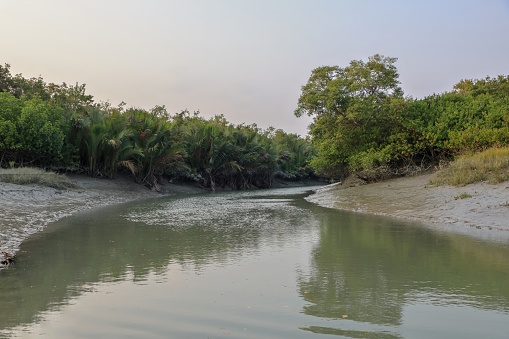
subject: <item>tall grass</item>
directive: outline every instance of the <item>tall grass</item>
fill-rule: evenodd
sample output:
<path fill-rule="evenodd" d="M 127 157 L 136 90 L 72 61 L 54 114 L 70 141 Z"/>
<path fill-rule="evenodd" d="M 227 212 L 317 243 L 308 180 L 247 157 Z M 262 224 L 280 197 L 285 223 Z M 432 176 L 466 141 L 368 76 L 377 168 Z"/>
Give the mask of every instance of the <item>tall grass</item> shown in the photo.
<path fill-rule="evenodd" d="M 0 169 L 0 182 L 10 183 L 23 185 L 34 184 L 61 189 L 75 188 L 76 184 L 64 175 L 51 172 L 36 168 L 25 167 L 21 168 Z"/>
<path fill-rule="evenodd" d="M 484 181 L 494 184 L 509 180 L 509 146 L 502 148 L 492 148 L 476 154 L 470 155 L 465 155 L 461 156 L 451 163 L 449 167 L 436 173 L 431 183 L 437 185 L 443 185 L 464 186 L 468 184 Z"/>

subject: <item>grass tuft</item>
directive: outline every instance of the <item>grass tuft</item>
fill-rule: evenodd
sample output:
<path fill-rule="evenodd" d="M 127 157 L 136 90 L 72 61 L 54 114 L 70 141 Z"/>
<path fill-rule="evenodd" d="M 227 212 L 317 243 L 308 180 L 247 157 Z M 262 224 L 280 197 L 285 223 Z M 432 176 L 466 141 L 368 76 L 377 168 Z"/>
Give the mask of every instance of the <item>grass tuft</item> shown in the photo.
<path fill-rule="evenodd" d="M 465 199 L 470 198 L 473 196 L 470 194 L 466 193 L 462 193 L 453 198 L 456 200 L 461 199 Z"/>
<path fill-rule="evenodd" d="M 430 184 L 440 185 L 464 186 L 473 183 L 484 181 L 494 184 L 509 180 L 509 146 L 502 148 L 492 148 L 476 154 L 470 155 L 465 155 L 461 156 L 451 163 L 449 167 L 436 173 Z"/>
<path fill-rule="evenodd" d="M 38 185 L 50 187 L 58 189 L 68 189 L 77 187 L 76 183 L 72 181 L 64 175 L 46 171 L 41 169 L 28 167 L 19 168 L 0 169 L 0 181 L 3 182 L 17 184 L 21 185 L 38 184 Z"/>

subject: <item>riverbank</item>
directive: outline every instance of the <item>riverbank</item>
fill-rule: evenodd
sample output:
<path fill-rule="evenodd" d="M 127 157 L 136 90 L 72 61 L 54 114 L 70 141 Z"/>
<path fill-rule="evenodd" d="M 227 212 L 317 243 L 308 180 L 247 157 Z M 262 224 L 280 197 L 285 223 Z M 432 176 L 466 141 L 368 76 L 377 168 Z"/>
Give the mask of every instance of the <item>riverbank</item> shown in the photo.
<path fill-rule="evenodd" d="M 340 185 L 332 185 L 325 187 L 307 199 L 312 202 L 326 207 L 357 212 L 388 216 L 421 222 L 431 225 L 452 225 L 477 230 L 498 231 L 503 232 L 505 238 L 509 232 L 509 182 L 498 184 L 477 183 L 462 187 L 442 186 L 433 186 L 429 185 L 431 174 L 401 178 L 361 186 L 344 188 Z"/>
<path fill-rule="evenodd" d="M 509 182 L 496 185 L 481 183 L 460 187 L 441 186 L 433 187 L 429 185 L 430 175 L 424 175 L 413 177 L 402 178 L 356 187 L 344 188 L 340 185 L 329 185 L 319 190 L 307 199 L 312 202 L 327 207 L 357 212 L 388 216 L 423 222 L 429 224 L 462 226 L 475 230 L 502 231 L 509 236 Z M 84 176 L 70 176 L 77 185 L 75 189 L 62 190 L 35 185 L 19 185 L 0 182 L 0 213 L 3 217 L 0 221 L 0 250 L 12 253 L 16 252 L 21 242 L 32 234 L 40 231 L 50 223 L 83 210 L 135 200 L 162 196 L 157 193 L 135 183 L 128 177 L 123 177 L 112 180 L 96 179 Z M 168 184 L 162 187 L 165 195 L 205 193 L 209 191 L 195 186 Z M 275 187 L 286 187 L 303 184 L 302 183 L 275 183 Z"/>
<path fill-rule="evenodd" d="M 156 192 L 134 182 L 129 176 L 119 177 L 113 180 L 97 179 L 80 175 L 69 175 L 69 177 L 78 187 L 70 189 L 58 189 L 37 185 L 22 185 L 0 182 L 0 215 L 4 216 L 0 220 L 0 250 L 15 254 L 21 242 L 33 234 L 41 231 L 50 223 L 78 212 L 98 207 L 122 203 L 139 199 L 154 198 L 163 195 L 177 195 L 206 193 L 210 191 L 194 185 L 174 184 L 168 183 L 161 187 L 161 192 Z M 302 186 L 307 184 L 300 182 L 288 182 L 274 181 L 274 188 Z M 317 185 L 314 181 L 308 184 Z"/>
<path fill-rule="evenodd" d="M 36 185 L 20 185 L 0 182 L 0 215 L 4 216 L 0 219 L 0 250 L 15 253 L 22 241 L 31 235 L 42 230 L 50 223 L 81 211 L 97 207 L 121 203 L 135 200 L 161 196 L 161 193 L 154 192 L 143 186 L 137 184 L 128 177 L 120 177 L 114 180 L 98 179 L 82 176 L 68 176 L 77 184 L 76 188 L 64 190 Z M 192 194 L 206 191 L 197 187 L 169 184 L 164 186 L 164 194 Z"/>

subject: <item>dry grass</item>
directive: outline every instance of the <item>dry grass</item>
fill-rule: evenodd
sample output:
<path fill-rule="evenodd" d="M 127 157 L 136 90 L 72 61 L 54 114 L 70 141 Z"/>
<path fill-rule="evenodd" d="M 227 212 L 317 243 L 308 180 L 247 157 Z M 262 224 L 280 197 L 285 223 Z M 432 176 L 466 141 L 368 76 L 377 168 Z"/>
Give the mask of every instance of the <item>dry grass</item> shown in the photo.
<path fill-rule="evenodd" d="M 482 152 L 472 155 L 462 155 L 449 165 L 449 167 L 436 173 L 431 183 L 435 185 L 441 185 L 464 186 L 469 184 L 483 181 L 495 184 L 509 180 L 509 147 L 502 148 L 492 148 Z"/>
<path fill-rule="evenodd" d="M 465 199 L 473 197 L 471 196 L 473 195 L 466 193 L 462 193 L 454 197 L 455 200 L 461 199 Z"/>
<path fill-rule="evenodd" d="M 25 167 L 21 168 L 0 169 L 0 181 L 10 183 L 23 185 L 34 184 L 61 189 L 75 188 L 76 184 L 64 175 L 46 171 L 36 168 Z"/>

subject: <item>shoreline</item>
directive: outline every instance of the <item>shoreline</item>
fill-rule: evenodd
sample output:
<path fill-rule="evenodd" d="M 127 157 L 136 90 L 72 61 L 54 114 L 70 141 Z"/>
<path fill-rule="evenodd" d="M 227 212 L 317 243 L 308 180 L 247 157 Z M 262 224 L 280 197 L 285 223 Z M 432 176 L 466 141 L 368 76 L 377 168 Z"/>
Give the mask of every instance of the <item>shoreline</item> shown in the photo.
<path fill-rule="evenodd" d="M 63 190 L 37 185 L 22 185 L 0 182 L 0 215 L 4 216 L 0 221 L 0 250 L 12 253 L 16 253 L 21 242 L 33 234 L 41 231 L 49 224 L 63 218 L 88 209 L 104 206 L 123 203 L 140 199 L 159 197 L 164 195 L 187 194 L 206 192 L 206 190 L 191 186 L 169 184 L 164 187 L 164 193 L 154 192 L 143 186 L 136 183 L 128 177 L 120 177 L 112 180 L 104 179 L 99 179 L 78 175 L 68 175 L 69 178 L 77 184 L 77 188 Z"/>
<path fill-rule="evenodd" d="M 306 200 L 325 207 L 348 211 L 379 215 L 419 222 L 434 227 L 449 228 L 454 227 L 457 231 L 469 233 L 490 232 L 489 238 L 493 236 L 503 238 L 509 238 L 509 181 L 498 184 L 490 184 L 482 182 L 461 187 L 445 186 L 433 186 L 429 184 L 432 174 L 425 174 L 416 176 L 399 178 L 355 187 L 343 187 L 339 184 L 330 185 L 318 191 Z"/>
<path fill-rule="evenodd" d="M 39 185 L 22 185 L 0 182 L 0 215 L 4 215 L 0 222 L 0 250 L 14 254 L 18 251 L 20 244 L 31 235 L 44 230 L 47 225 L 68 216 L 87 210 L 99 207 L 124 203 L 137 200 L 166 196 L 209 193 L 211 191 L 193 184 L 179 184 L 167 183 L 161 187 L 162 192 L 155 192 L 144 186 L 134 182 L 130 176 L 120 176 L 114 179 L 99 179 L 81 175 L 66 175 L 77 184 L 77 188 L 63 190 Z M 302 182 L 283 182 L 274 180 L 274 188 L 298 186 L 307 186 Z M 217 192 L 229 189 L 218 188 Z"/>
<path fill-rule="evenodd" d="M 483 183 L 473 184 L 463 187 L 439 186 L 429 186 L 430 174 L 411 177 L 406 177 L 354 187 L 345 188 L 338 184 L 324 186 L 306 199 L 320 206 L 348 211 L 379 215 L 419 222 L 443 229 L 447 226 L 463 228 L 465 232 L 489 232 L 491 237 L 500 238 L 509 238 L 509 182 L 494 185 Z M 93 208 L 160 196 L 207 193 L 206 189 L 191 185 L 166 184 L 160 194 L 134 182 L 128 177 L 120 177 L 112 180 L 100 179 L 77 175 L 69 175 L 70 179 L 77 183 L 78 188 L 62 190 L 36 185 L 19 185 L 0 182 L 0 214 L 4 216 L 0 222 L 0 250 L 15 254 L 23 241 L 33 234 L 41 231 L 50 223 L 79 212 Z M 275 188 L 306 185 L 305 183 L 275 182 Z"/>

